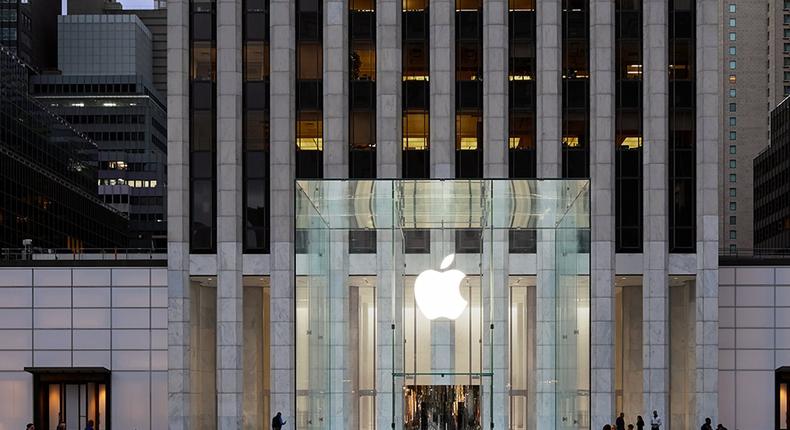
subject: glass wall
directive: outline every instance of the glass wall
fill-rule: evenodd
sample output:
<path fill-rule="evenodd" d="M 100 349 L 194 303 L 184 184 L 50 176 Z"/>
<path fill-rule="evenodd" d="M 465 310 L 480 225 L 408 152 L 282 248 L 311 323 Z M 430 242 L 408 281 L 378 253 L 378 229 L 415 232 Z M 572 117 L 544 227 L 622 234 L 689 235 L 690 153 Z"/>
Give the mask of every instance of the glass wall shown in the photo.
<path fill-rule="evenodd" d="M 557 428 L 578 429 L 589 427 L 589 255 L 581 251 L 589 248 L 589 183 L 584 180 L 298 180 L 296 198 L 296 284 L 297 428 L 371 428 L 382 413 L 394 428 L 420 428 L 424 425 L 472 428 L 481 428 L 510 421 L 525 429 L 541 415 L 551 417 Z M 387 255 L 377 254 L 376 268 L 386 261 L 399 261 L 394 276 L 395 288 L 376 293 L 376 283 L 385 281 L 371 277 L 338 277 L 334 271 L 330 233 L 365 229 L 385 232 L 403 240 Z M 496 292 L 492 278 L 509 275 L 491 271 L 490 257 L 507 254 L 508 241 L 493 239 L 506 236 L 506 231 L 529 227 L 552 233 L 540 236 L 551 254 L 542 270 L 550 274 L 542 296 L 537 294 L 537 278 L 512 277 Z M 405 241 L 407 232 L 422 230 L 428 250 L 415 254 Z M 499 378 L 491 364 L 495 357 L 507 357 L 511 370 L 508 378 Z M 501 309 L 511 309 L 505 325 L 494 325 L 493 303 L 499 299 Z M 509 407 L 493 409 L 493 392 L 509 392 Z M 539 333 L 536 309 L 542 309 L 543 321 L 552 324 L 555 329 Z M 551 346 L 551 358 L 536 354 L 538 341 Z M 539 391 L 534 374 L 539 367 L 548 378 Z M 386 333 L 373 330 L 373 321 L 386 322 L 377 326 Z"/>
<path fill-rule="evenodd" d="M 430 158 L 429 109 L 430 105 L 429 78 L 429 21 L 428 0 L 403 0 L 402 31 L 402 98 L 402 129 L 403 135 L 402 174 L 403 178 L 429 178 Z"/>

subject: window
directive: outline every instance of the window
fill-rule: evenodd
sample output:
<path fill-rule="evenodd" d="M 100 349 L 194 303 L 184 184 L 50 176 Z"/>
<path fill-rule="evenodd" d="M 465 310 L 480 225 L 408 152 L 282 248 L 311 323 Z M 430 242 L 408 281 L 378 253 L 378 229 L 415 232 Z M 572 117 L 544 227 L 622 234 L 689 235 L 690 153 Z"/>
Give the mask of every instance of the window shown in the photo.
<path fill-rule="evenodd" d="M 737 238 L 736 235 L 736 230 L 730 230 L 729 233 L 729 239 L 734 240 Z"/>
<path fill-rule="evenodd" d="M 319 178 L 323 176 L 323 81 L 323 77 L 322 2 L 307 0 L 296 0 L 296 13 L 296 149 L 296 178 Z"/>
<path fill-rule="evenodd" d="M 784 24 L 790 24 L 790 15 L 784 15 Z"/>
<path fill-rule="evenodd" d="M 729 161 L 729 167 L 732 168 L 736 168 L 736 160 L 732 159 L 730 160 Z"/>
<path fill-rule="evenodd" d="M 403 1 L 402 15 L 402 103 L 402 177 L 407 178 L 425 178 L 429 176 L 430 168 L 430 135 L 429 131 L 430 85 L 429 76 L 430 66 L 429 43 L 429 17 L 427 0 Z"/>
<path fill-rule="evenodd" d="M 348 33 L 350 55 L 349 62 L 349 89 L 350 93 L 349 114 L 349 178 L 376 178 L 376 138 L 375 134 L 376 126 L 375 118 L 376 106 L 375 100 L 376 62 L 375 23 L 376 17 L 375 2 L 364 0 L 352 0 L 348 2 L 350 22 Z M 352 240 L 351 244 L 358 245 L 360 249 L 367 249 L 365 243 L 369 244 L 362 239 L 369 232 L 359 232 L 357 240 Z M 375 235 L 372 242 L 375 253 Z"/>
<path fill-rule="evenodd" d="M 455 42 L 455 80 L 456 92 L 455 115 L 456 128 L 455 161 L 456 178 L 480 178 L 483 174 L 483 88 L 482 84 L 483 66 L 483 0 L 456 0 L 455 19 L 456 23 Z"/>
<path fill-rule="evenodd" d="M 734 32 L 729 32 L 729 40 L 732 41 L 736 41 L 736 33 Z"/>
<path fill-rule="evenodd" d="M 790 1 L 786 0 L 784 0 L 783 3 L 783 7 L 785 10 L 790 9 Z"/>
<path fill-rule="evenodd" d="M 732 70 L 736 69 L 737 62 L 735 61 L 737 60 L 730 60 L 729 63 L 729 69 Z M 790 45 L 790 44 L 786 44 L 786 48 L 787 50 L 787 46 Z"/>
<path fill-rule="evenodd" d="M 512 0 L 509 3 L 509 62 L 508 66 L 509 78 L 509 133 L 508 144 L 509 154 L 508 158 L 509 176 L 513 178 L 535 178 L 537 169 L 537 161 L 535 144 L 536 134 L 536 106 L 537 102 L 536 87 L 536 34 L 535 23 L 536 17 L 534 3 L 530 1 L 524 3 Z"/>
<path fill-rule="evenodd" d="M 731 183 L 735 183 L 737 178 L 737 175 L 735 174 L 729 174 L 729 182 Z"/>
<path fill-rule="evenodd" d="M 729 188 L 729 196 L 732 197 L 736 197 L 737 193 L 737 192 L 736 188 Z"/>
<path fill-rule="evenodd" d="M 784 57 L 783 59 L 784 67 L 790 67 L 790 57 Z"/>
<path fill-rule="evenodd" d="M 735 13 L 736 11 L 736 4 L 729 4 L 728 7 L 729 13 Z"/>
<path fill-rule="evenodd" d="M 736 19 L 734 18 L 730 18 L 729 21 L 729 27 L 736 27 Z"/>
<path fill-rule="evenodd" d="M 728 48 L 729 54 L 730 55 L 736 55 L 736 48 L 735 46 L 731 46 Z"/>
<path fill-rule="evenodd" d="M 729 117 L 729 125 L 735 127 L 737 123 L 736 117 Z"/>
<path fill-rule="evenodd" d="M 737 206 L 736 202 L 730 202 L 729 205 L 729 210 L 732 211 L 736 211 Z"/>
<path fill-rule="evenodd" d="M 790 29 L 784 29 L 783 34 L 784 32 L 784 38 L 790 38 Z"/>
<path fill-rule="evenodd" d="M 729 134 L 729 140 L 736 140 L 736 132 L 734 131 L 730 131 Z"/>
<path fill-rule="evenodd" d="M 732 225 L 736 225 L 737 223 L 737 217 L 735 216 L 730 216 L 729 219 L 729 224 Z"/>
<path fill-rule="evenodd" d="M 729 153 L 732 154 L 736 154 L 736 146 L 734 145 L 730 145 L 729 148 Z"/>
<path fill-rule="evenodd" d="M 785 86 L 784 89 L 784 94 L 785 96 L 790 95 L 790 86 Z"/>
<path fill-rule="evenodd" d="M 730 76 L 729 74 L 729 80 L 730 84 L 735 84 L 737 79 L 735 74 L 731 74 Z"/>
<path fill-rule="evenodd" d="M 733 88 L 729 90 L 729 96 L 732 97 L 736 97 L 736 89 Z"/>
<path fill-rule="evenodd" d="M 736 103 L 729 103 L 729 112 L 736 112 Z"/>
<path fill-rule="evenodd" d="M 589 176 L 589 46 L 589 27 L 590 1 L 562 0 L 562 71 L 562 109 L 562 178 L 584 178 Z"/>
<path fill-rule="evenodd" d="M 790 43 L 785 43 L 783 44 L 784 48 L 783 48 L 785 53 L 790 53 Z"/>

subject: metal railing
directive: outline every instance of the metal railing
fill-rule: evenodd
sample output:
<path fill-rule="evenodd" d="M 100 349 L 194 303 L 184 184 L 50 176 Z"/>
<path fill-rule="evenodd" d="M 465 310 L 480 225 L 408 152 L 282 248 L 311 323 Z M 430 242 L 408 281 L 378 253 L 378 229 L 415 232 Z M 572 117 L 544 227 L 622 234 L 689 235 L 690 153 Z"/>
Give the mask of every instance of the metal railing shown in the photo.
<path fill-rule="evenodd" d="M 76 250 L 61 248 L 50 248 L 30 247 L 28 248 L 0 248 L 0 261 L 12 261 L 16 262 L 27 261 L 86 261 L 109 260 L 163 260 L 167 258 L 167 250 L 163 248 L 86 248 Z"/>

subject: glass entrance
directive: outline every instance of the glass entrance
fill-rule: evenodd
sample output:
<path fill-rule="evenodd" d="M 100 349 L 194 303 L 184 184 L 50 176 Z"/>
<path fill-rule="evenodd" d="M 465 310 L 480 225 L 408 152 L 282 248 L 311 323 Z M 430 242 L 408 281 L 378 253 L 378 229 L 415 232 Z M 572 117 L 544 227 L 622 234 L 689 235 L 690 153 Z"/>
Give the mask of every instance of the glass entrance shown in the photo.
<path fill-rule="evenodd" d="M 25 368 L 34 375 L 34 423 L 36 428 L 48 430 L 71 429 L 85 429 L 91 421 L 95 430 L 110 430 L 109 412 L 110 408 L 110 374 L 108 370 L 103 368 Z"/>
<path fill-rule="evenodd" d="M 404 429 L 413 430 L 452 430 L 481 429 L 481 403 L 480 386 L 476 385 L 414 385 L 404 387 Z"/>

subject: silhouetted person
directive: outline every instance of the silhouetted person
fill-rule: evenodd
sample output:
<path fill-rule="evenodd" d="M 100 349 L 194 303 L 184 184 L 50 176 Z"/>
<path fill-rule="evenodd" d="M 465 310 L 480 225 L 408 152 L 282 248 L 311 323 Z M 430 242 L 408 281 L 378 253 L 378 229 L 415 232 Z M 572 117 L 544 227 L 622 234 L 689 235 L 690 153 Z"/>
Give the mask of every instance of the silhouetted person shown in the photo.
<path fill-rule="evenodd" d="M 94 430 L 94 421 L 92 420 L 88 420 L 87 424 L 85 428 L 85 430 Z"/>
<path fill-rule="evenodd" d="M 611 430 L 611 426 L 608 424 L 607 424 L 603 426 L 602 430 Z"/>
<path fill-rule="evenodd" d="M 634 430 L 634 425 L 632 424 L 628 424 L 627 428 L 629 429 L 627 430 Z"/>
<path fill-rule="evenodd" d="M 624 412 L 623 414 L 622 411 L 618 417 L 617 417 L 615 425 L 616 426 L 616 430 L 625 430 Z"/>
<path fill-rule="evenodd" d="M 713 430 L 711 418 L 710 419 L 709 417 L 705 419 L 705 423 L 701 426 L 701 430 Z"/>
<path fill-rule="evenodd" d="M 422 402 L 421 404 L 420 415 L 420 429 L 423 430 L 427 430 L 428 428 L 428 414 L 427 409 L 426 402 Z"/>
<path fill-rule="evenodd" d="M 726 430 L 728 429 L 721 424 L 718 424 L 717 429 L 718 430 Z"/>
<path fill-rule="evenodd" d="M 641 415 L 639 415 L 637 416 L 637 420 L 636 427 L 637 425 L 637 430 L 644 430 L 645 423 Z"/>
<path fill-rule="evenodd" d="M 653 411 L 653 416 L 651 419 L 651 430 L 660 430 L 661 425 L 662 427 L 662 422 L 656 410 Z"/>
<path fill-rule="evenodd" d="M 282 417 L 281 412 L 277 412 L 275 416 L 272 421 L 272 429 L 275 430 L 281 430 L 282 428 L 286 423 L 286 422 Z"/>
<path fill-rule="evenodd" d="M 28 423 L 26 426 L 26 430 L 35 430 L 35 427 L 33 423 Z"/>

